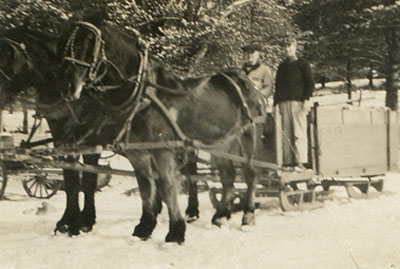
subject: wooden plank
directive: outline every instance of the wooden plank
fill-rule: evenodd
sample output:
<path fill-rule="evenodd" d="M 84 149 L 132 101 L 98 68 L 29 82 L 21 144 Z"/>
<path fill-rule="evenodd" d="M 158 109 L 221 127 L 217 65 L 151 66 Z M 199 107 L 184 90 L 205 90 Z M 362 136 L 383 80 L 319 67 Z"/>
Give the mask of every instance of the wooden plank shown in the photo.
<path fill-rule="evenodd" d="M 399 132 L 398 113 L 393 111 L 388 111 L 387 138 L 387 145 L 388 153 L 387 151 L 388 159 L 388 170 L 392 170 L 392 171 L 400 169 L 398 165 L 399 161 Z"/>
<path fill-rule="evenodd" d="M 361 109 L 355 109 L 351 108 L 353 109 L 346 109 L 342 110 L 343 112 L 343 124 L 347 125 L 351 125 L 355 124 L 359 125 L 360 124 L 365 124 L 370 125 L 371 123 L 371 115 L 369 110 Z"/>
<path fill-rule="evenodd" d="M 384 173 L 393 162 L 388 159 L 391 158 L 399 159 L 390 151 L 394 148 L 397 152 L 398 144 L 398 139 L 392 143 L 387 141 L 393 138 L 391 136 L 398 136 L 398 127 L 395 128 L 397 131 L 392 134 L 387 123 L 388 121 L 385 110 L 369 109 L 351 109 L 343 110 L 343 120 L 341 124 L 338 120 L 328 120 L 330 114 L 333 110 L 319 108 L 316 112 L 316 120 L 317 124 L 314 131 L 316 145 L 319 149 L 316 158 L 318 162 L 317 172 L 321 176 L 351 176 L 380 174 Z"/>
<path fill-rule="evenodd" d="M 121 144 L 122 149 L 125 150 L 142 150 L 163 149 L 170 149 L 183 148 L 185 145 L 183 141 L 178 140 L 174 141 L 164 141 L 144 142 L 131 143 L 125 144 Z"/>
<path fill-rule="evenodd" d="M 70 163 L 63 161 L 58 160 L 36 159 L 37 158 L 30 160 L 30 163 L 35 163 L 42 166 L 46 167 L 67 169 L 85 172 L 97 173 L 117 175 L 128 176 L 132 177 L 136 176 L 134 171 L 130 171 L 117 169 L 113 169 L 99 166 L 91 165 L 76 163 Z"/>
<path fill-rule="evenodd" d="M 279 171 L 278 175 L 280 176 L 282 184 L 283 183 L 300 182 L 300 181 L 304 182 L 308 181 L 314 177 L 315 175 L 314 171 L 310 169 L 308 169 L 302 172 L 295 172 Z"/>

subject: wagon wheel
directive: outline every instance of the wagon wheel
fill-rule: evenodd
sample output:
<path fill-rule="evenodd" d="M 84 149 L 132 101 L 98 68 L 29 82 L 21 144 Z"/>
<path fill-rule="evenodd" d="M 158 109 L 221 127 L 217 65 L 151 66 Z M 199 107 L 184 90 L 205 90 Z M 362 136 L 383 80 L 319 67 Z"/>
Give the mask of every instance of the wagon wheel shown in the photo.
<path fill-rule="evenodd" d="M 4 162 L 2 161 L 0 161 L 0 170 L 1 168 L 0 175 L 0 200 L 2 200 L 3 199 L 5 190 L 7 183 L 8 178 L 7 177 L 7 173 Z"/>
<path fill-rule="evenodd" d="M 47 199 L 51 197 L 58 191 L 62 184 L 62 181 L 54 180 L 50 180 L 47 178 L 47 174 L 37 174 L 32 177 L 28 179 L 22 181 L 23 187 L 28 195 L 31 197 L 33 197 L 41 199 Z"/>

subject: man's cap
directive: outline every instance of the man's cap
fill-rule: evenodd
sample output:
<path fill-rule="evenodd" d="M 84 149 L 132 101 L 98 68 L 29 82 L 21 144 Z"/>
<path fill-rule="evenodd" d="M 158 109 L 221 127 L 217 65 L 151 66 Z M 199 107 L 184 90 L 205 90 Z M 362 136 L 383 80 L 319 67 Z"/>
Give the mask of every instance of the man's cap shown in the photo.
<path fill-rule="evenodd" d="M 258 44 L 248 44 L 250 45 L 243 46 L 242 49 L 244 52 L 251 53 L 255 51 L 260 51 L 262 50 L 262 46 Z"/>

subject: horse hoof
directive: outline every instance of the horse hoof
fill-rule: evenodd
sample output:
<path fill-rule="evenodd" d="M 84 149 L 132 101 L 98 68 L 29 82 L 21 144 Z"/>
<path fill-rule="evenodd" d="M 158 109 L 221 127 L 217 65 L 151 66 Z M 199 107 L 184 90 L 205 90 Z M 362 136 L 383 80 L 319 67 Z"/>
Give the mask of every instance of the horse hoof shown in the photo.
<path fill-rule="evenodd" d="M 81 228 L 80 226 L 80 231 L 85 232 L 83 233 L 88 233 L 92 231 L 93 227 L 91 226 L 82 226 Z"/>
<path fill-rule="evenodd" d="M 244 232 L 252 232 L 254 230 L 254 226 L 244 225 L 243 224 L 240 228 L 241 231 Z"/>
<path fill-rule="evenodd" d="M 132 235 L 132 237 L 134 237 L 138 238 L 142 241 L 148 241 L 146 240 L 150 239 L 151 235 L 148 235 L 144 236 L 146 235 L 141 235 L 137 233 L 136 234 L 136 230 Z"/>
<path fill-rule="evenodd" d="M 141 242 L 145 241 L 145 240 L 136 236 L 132 236 L 134 235 L 130 236 L 130 237 L 126 239 L 126 241 L 129 245 L 133 245 L 139 243 L 137 242 Z"/>
<path fill-rule="evenodd" d="M 174 233 L 169 232 L 166 237 L 165 240 L 165 242 L 170 243 L 176 243 L 180 245 L 182 245 L 184 242 L 184 234 L 180 234 Z"/>
<path fill-rule="evenodd" d="M 62 234 L 65 234 L 69 233 L 69 226 L 67 224 L 63 224 L 61 225 L 56 225 L 58 226 L 54 229 L 54 233 L 56 236 L 57 232 L 58 232 Z"/>
<path fill-rule="evenodd" d="M 80 234 L 80 229 L 76 227 L 72 227 L 72 226 L 65 224 L 61 224 L 63 225 L 57 225 L 57 226 L 54 231 L 54 234 L 58 234 L 56 233 L 58 232 L 62 234 L 68 234 L 70 237 L 75 236 Z"/>
<path fill-rule="evenodd" d="M 165 239 L 166 242 L 171 242 L 181 244 L 183 243 L 185 239 L 183 238 L 185 237 L 186 225 L 185 221 L 182 219 L 175 222 L 171 223 L 170 224 L 170 229 Z"/>
<path fill-rule="evenodd" d="M 242 225 L 245 226 L 254 226 L 255 224 L 255 218 L 254 213 L 250 212 L 246 212 L 243 216 L 242 221 Z"/>
<path fill-rule="evenodd" d="M 213 219 L 212 223 L 220 228 L 229 228 L 229 221 L 227 217 L 219 217 L 221 218 L 217 218 Z"/>
<path fill-rule="evenodd" d="M 199 219 L 199 216 L 198 215 L 194 216 L 192 216 L 186 215 L 185 219 L 187 223 L 191 223 Z"/>

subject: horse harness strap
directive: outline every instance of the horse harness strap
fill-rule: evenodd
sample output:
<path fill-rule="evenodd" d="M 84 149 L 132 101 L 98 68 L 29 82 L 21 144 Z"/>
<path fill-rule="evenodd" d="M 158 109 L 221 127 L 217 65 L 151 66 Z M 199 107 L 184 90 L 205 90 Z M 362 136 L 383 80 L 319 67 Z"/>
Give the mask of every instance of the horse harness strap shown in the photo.
<path fill-rule="evenodd" d="M 241 104 L 247 117 L 252 121 L 252 117 L 251 112 L 249 108 L 246 100 L 242 92 L 242 91 L 235 81 L 229 76 L 224 73 L 219 73 L 228 80 L 232 85 L 235 89 L 237 94 L 241 101 Z"/>
<path fill-rule="evenodd" d="M 145 94 L 146 92 L 146 94 L 152 102 L 154 102 L 161 110 L 171 126 L 172 126 L 175 132 L 181 140 L 186 141 L 191 141 L 191 139 L 186 136 L 178 125 L 170 116 L 167 109 L 160 99 L 156 96 L 154 88 L 147 88 Z"/>
<path fill-rule="evenodd" d="M 241 89 L 237 83 L 229 76 L 224 73 L 220 74 L 227 79 L 233 86 L 235 88 L 236 92 L 239 97 L 241 101 L 241 104 L 245 114 L 250 121 L 250 125 L 249 129 L 251 129 L 252 141 L 252 151 L 249 155 L 249 164 L 251 160 L 256 148 L 256 124 L 254 121 L 255 118 L 253 118 L 251 111 Z M 242 152 L 244 155 L 244 147 L 240 140 L 239 144 L 243 152 Z"/>

